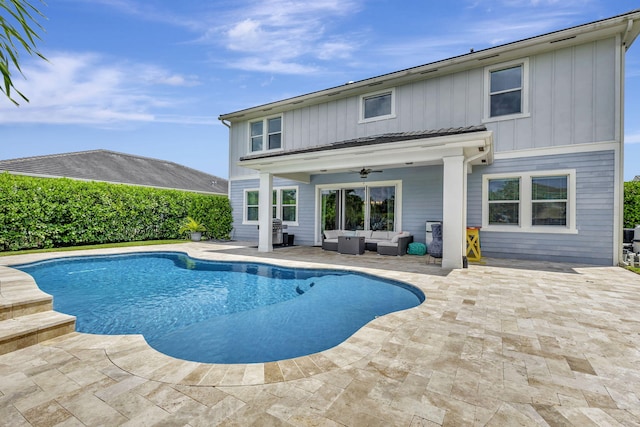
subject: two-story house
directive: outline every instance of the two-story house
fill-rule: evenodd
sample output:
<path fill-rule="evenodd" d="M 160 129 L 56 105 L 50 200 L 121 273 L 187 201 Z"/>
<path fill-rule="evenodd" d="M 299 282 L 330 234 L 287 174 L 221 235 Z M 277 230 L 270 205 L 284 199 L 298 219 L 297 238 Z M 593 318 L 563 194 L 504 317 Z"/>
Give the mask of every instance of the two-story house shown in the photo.
<path fill-rule="evenodd" d="M 258 240 L 259 251 L 272 251 L 271 218 L 281 218 L 300 245 L 319 245 L 324 229 L 411 231 L 417 241 L 425 241 L 425 221 L 443 220 L 443 268 L 461 268 L 466 250 L 466 227 L 478 225 L 483 256 L 617 265 L 622 247 L 623 121 L 625 53 L 640 31 L 640 9 L 622 15 L 275 102 L 221 115 L 219 119 L 229 127 L 230 167 L 229 193 L 233 208 L 236 240 Z"/>

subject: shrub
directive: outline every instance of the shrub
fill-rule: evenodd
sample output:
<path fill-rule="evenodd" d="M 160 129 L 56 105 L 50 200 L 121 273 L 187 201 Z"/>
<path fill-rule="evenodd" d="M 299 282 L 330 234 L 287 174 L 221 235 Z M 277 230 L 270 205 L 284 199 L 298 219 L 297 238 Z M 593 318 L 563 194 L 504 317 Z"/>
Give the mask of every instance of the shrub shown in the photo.
<path fill-rule="evenodd" d="M 637 225 L 640 225 L 640 181 L 624 182 L 624 228 L 633 228 Z"/>
<path fill-rule="evenodd" d="M 202 219 L 211 237 L 222 239 L 229 238 L 232 220 L 230 204 L 226 197 L 179 191 L 115 184 L 79 181 L 63 178 L 38 178 L 5 174 L 0 174 L 0 250 L 14 250 L 36 248 L 46 248 L 92 244 L 181 238 L 180 227 L 185 217 L 190 216 Z"/>

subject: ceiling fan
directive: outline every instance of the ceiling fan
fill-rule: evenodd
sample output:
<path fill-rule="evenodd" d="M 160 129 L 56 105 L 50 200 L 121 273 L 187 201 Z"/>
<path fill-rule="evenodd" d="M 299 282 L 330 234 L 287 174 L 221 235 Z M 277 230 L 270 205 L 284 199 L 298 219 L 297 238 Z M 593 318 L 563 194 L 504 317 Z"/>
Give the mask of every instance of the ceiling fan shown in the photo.
<path fill-rule="evenodd" d="M 350 171 L 353 173 L 358 173 L 362 179 L 366 179 L 370 173 L 381 173 L 384 171 L 380 170 L 374 170 L 370 168 L 363 168 L 359 171 Z"/>

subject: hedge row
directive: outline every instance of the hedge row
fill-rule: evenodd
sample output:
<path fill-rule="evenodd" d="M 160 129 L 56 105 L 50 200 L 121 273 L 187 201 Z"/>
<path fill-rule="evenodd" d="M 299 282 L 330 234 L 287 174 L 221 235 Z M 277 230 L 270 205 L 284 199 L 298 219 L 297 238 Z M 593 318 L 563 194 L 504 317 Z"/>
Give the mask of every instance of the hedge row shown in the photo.
<path fill-rule="evenodd" d="M 105 243 L 181 238 L 186 236 L 179 232 L 181 224 L 188 215 L 196 218 L 206 226 L 208 236 L 218 239 L 228 239 L 232 228 L 232 219 L 230 203 L 227 197 L 179 191 L 105 183 L 77 181 L 64 178 L 38 178 L 2 173 L 0 177 L 0 251 L 36 248 L 46 248 Z"/>
<path fill-rule="evenodd" d="M 633 228 L 637 225 L 640 225 L 640 181 L 624 182 L 624 228 Z"/>

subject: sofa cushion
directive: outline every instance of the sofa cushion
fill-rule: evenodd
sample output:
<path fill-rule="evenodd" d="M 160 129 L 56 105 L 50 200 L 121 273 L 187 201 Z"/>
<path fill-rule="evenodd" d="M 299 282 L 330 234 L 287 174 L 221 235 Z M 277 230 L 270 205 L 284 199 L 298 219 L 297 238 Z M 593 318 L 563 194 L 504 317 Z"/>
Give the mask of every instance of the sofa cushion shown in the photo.
<path fill-rule="evenodd" d="M 341 234 L 342 236 L 342 231 L 340 230 L 325 230 L 324 233 L 325 239 L 337 239 Z"/>
<path fill-rule="evenodd" d="M 408 232 L 400 232 L 394 235 L 393 236 L 390 241 L 393 243 L 397 243 L 399 238 L 408 236 L 411 234 Z"/>
<path fill-rule="evenodd" d="M 398 242 L 386 241 L 381 241 L 377 243 L 378 246 L 389 247 L 396 247 L 398 246 Z"/>
<path fill-rule="evenodd" d="M 365 239 L 367 239 L 371 238 L 372 231 L 370 230 L 357 230 L 356 232 L 356 236 L 361 237 L 365 237 Z"/>
<path fill-rule="evenodd" d="M 389 240 L 389 233 L 386 231 L 372 231 L 371 238 L 375 240 Z"/>

